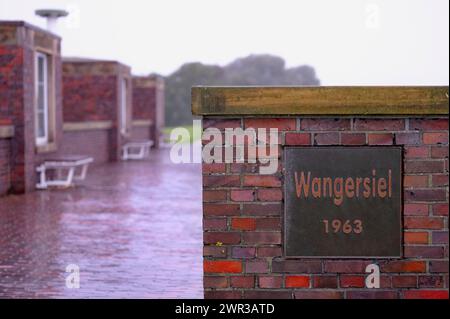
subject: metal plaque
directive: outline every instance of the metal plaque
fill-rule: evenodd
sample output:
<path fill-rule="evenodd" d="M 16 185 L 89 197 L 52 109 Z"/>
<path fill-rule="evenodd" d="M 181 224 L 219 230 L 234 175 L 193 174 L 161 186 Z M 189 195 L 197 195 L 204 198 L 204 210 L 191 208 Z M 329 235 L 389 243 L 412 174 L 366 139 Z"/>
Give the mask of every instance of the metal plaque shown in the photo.
<path fill-rule="evenodd" d="M 322 257 L 327 258 L 340 257 L 351 258 L 355 257 L 364 258 L 383 257 L 394 258 L 401 257 L 402 248 L 401 241 L 402 237 L 401 220 L 402 198 L 402 149 L 398 147 L 286 147 L 284 155 L 285 165 L 285 234 L 284 247 L 286 257 Z"/>

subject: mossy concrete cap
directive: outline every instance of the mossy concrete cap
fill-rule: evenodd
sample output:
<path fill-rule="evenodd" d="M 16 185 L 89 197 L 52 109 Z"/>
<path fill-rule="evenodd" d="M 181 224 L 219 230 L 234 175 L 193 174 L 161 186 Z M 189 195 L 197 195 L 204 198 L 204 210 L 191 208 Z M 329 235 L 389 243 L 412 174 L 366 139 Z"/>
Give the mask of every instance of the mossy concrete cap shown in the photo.
<path fill-rule="evenodd" d="M 219 116 L 238 115 L 258 116 L 271 115 L 345 116 L 359 115 L 392 116 L 440 116 L 449 114 L 449 103 L 448 86 L 345 86 L 329 87 L 325 86 L 315 87 L 228 87 L 197 86 L 192 88 L 192 114 L 197 115 Z"/>

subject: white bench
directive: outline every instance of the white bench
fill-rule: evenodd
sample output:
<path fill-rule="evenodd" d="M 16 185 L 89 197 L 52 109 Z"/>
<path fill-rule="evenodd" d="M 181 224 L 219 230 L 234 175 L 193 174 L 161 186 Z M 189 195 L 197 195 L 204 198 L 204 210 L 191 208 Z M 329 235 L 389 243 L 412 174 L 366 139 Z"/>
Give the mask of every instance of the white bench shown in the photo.
<path fill-rule="evenodd" d="M 137 159 L 142 159 L 149 155 L 149 151 L 151 146 L 155 143 L 151 140 L 147 140 L 145 141 L 139 141 L 129 142 L 123 145 L 122 150 L 122 160 Z"/>
<path fill-rule="evenodd" d="M 51 186 L 67 187 L 72 186 L 74 180 L 84 180 L 86 176 L 88 167 L 91 162 L 93 162 L 93 158 L 84 156 L 67 156 L 47 160 L 35 169 L 40 174 L 39 182 L 36 186 L 37 189 L 46 189 Z M 55 171 L 51 179 L 49 179 L 46 172 L 51 170 Z M 75 174 L 78 167 L 79 169 L 79 173 Z"/>

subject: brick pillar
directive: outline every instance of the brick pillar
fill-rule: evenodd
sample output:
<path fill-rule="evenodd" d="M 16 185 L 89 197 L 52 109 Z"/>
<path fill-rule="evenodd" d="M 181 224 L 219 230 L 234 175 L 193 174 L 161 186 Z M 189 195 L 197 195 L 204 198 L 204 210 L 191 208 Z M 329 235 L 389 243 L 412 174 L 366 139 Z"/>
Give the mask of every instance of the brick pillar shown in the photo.
<path fill-rule="evenodd" d="M 33 76 L 33 50 L 20 44 L 13 45 L 2 45 L 0 48 L 0 67 L 4 80 L 0 86 L 0 110 L 3 117 L 10 119 L 11 123 L 15 130 L 14 138 L 11 140 L 10 169 L 11 193 L 21 193 L 34 189 L 32 175 L 34 160 L 34 123 L 33 118 L 34 114 L 33 103 L 32 104 L 34 83 Z M 4 33 L 10 31 L 4 25 L 0 31 Z M 16 26 L 10 26 L 11 30 L 16 30 Z"/>
<path fill-rule="evenodd" d="M 164 126 L 164 103 L 165 99 L 164 94 L 164 80 L 158 76 L 150 76 L 146 77 L 140 76 L 135 76 L 133 79 L 133 112 L 134 134 L 137 139 L 142 139 L 144 137 L 143 128 L 148 128 L 148 135 L 146 138 L 154 141 L 154 147 L 158 148 L 162 130 Z"/>
<path fill-rule="evenodd" d="M 448 87 L 411 88 L 227 88 L 199 87 L 192 90 L 193 114 L 202 116 L 203 129 L 214 127 L 224 132 L 225 128 L 277 128 L 279 132 L 279 148 L 275 155 L 279 160 L 279 168 L 271 175 L 260 175 L 258 163 L 203 163 L 204 298 L 448 298 L 448 169 Z M 286 172 L 284 150 L 292 145 L 311 148 L 341 146 L 351 149 L 380 146 L 402 148 L 403 158 L 401 226 L 399 230 L 401 238 L 401 256 L 389 258 L 378 257 L 368 258 L 359 257 L 343 258 L 322 256 L 316 258 L 286 257 L 285 236 L 288 221 L 285 220 Z M 367 264 L 377 264 L 380 270 L 380 288 L 368 289 L 365 285 Z M 362 216 L 369 214 L 370 206 L 361 212 Z M 379 244 L 383 246 L 383 238 L 379 237 Z"/>
<path fill-rule="evenodd" d="M 11 120 L 7 119 L 0 119 L 0 196 L 6 195 L 10 188 L 11 184 L 10 168 L 11 164 L 11 142 L 14 135 L 14 128 L 11 124 Z"/>
<path fill-rule="evenodd" d="M 21 193 L 34 190 L 36 181 L 36 174 L 35 167 L 42 158 L 56 149 L 61 135 L 62 126 L 61 119 L 61 81 L 60 38 L 43 30 L 22 21 L 0 21 L 0 118 L 6 118 L 10 120 L 15 132 L 11 139 L 10 158 L 10 193 Z M 49 123 L 49 144 L 43 149 L 36 145 L 35 130 L 35 55 L 36 51 L 45 52 L 49 58 L 49 65 L 55 68 L 48 74 L 54 81 L 54 85 L 50 85 L 52 89 L 49 99 L 50 108 Z"/>
<path fill-rule="evenodd" d="M 97 162 L 116 161 L 120 159 L 121 149 L 122 144 L 128 139 L 131 133 L 132 101 L 132 89 L 131 72 L 129 67 L 118 62 L 76 58 L 74 59 L 64 59 L 63 64 L 64 103 L 63 112 L 66 126 L 65 141 L 69 143 L 76 141 L 76 145 L 65 146 L 64 151 L 68 153 L 87 155 L 92 156 Z M 127 130 L 124 135 L 121 131 L 121 114 L 120 110 L 122 95 L 122 79 L 127 79 Z M 93 147 L 82 143 L 82 139 L 89 140 L 92 145 L 93 138 L 99 147 Z"/>
<path fill-rule="evenodd" d="M 159 144 L 162 136 L 162 132 L 165 125 L 165 90 L 164 79 L 161 77 L 155 77 L 155 81 L 156 83 L 155 88 L 156 92 L 155 97 L 156 95 L 155 104 L 155 122 L 153 135 L 154 137 L 155 147 L 159 149 Z"/>

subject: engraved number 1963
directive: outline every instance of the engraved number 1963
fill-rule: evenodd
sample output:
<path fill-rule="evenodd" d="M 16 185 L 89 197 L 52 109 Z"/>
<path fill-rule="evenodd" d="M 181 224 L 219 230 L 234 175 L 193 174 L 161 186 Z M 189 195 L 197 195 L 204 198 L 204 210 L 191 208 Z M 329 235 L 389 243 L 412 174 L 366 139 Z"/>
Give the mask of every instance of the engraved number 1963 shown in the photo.
<path fill-rule="evenodd" d="M 325 233 L 330 233 L 330 224 L 333 233 L 341 233 L 348 234 L 352 233 L 359 234 L 363 231 L 362 221 L 358 219 L 352 220 L 354 221 L 347 220 L 343 221 L 339 219 L 334 219 L 330 222 L 329 220 L 325 219 L 323 220 Z"/>

